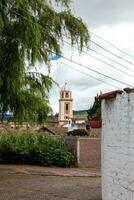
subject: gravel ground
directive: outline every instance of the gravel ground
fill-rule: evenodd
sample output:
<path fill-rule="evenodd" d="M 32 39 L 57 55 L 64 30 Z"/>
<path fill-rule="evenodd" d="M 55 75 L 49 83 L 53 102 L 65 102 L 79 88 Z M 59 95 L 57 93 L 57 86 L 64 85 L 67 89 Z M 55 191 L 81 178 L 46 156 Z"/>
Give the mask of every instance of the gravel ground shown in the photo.
<path fill-rule="evenodd" d="M 100 178 L 98 177 L 71 177 L 49 176 L 31 175 L 21 174 L 0 174 L 0 200 L 101 200 L 101 189 Z"/>

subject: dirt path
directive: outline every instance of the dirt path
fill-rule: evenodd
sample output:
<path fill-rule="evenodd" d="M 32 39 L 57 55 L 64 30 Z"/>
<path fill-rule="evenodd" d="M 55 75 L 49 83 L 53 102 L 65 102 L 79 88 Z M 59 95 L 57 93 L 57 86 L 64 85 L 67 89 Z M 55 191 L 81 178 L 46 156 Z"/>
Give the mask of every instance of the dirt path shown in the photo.
<path fill-rule="evenodd" d="M 82 177 L 70 177 L 50 176 L 46 176 L 19 174 L 0 174 L 0 200 L 101 200 L 101 193 L 100 178 Z"/>

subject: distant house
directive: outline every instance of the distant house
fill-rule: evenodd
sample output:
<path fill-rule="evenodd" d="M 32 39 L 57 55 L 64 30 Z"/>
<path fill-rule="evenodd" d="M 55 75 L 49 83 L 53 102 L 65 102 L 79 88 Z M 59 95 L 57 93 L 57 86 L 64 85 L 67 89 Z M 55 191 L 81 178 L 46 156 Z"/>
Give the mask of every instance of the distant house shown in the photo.
<path fill-rule="evenodd" d="M 3 114 L 4 115 L 0 114 L 0 119 L 7 120 L 9 120 L 13 118 L 13 114 L 7 113 Z"/>

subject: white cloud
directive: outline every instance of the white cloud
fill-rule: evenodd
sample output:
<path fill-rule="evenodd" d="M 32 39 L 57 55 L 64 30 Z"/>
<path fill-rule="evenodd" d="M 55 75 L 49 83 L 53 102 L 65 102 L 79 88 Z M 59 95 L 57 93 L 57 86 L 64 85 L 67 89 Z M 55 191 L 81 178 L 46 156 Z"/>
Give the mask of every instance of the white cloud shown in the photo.
<path fill-rule="evenodd" d="M 93 0 L 89 1 L 88 0 L 78 1 L 75 0 L 74 7 L 75 13 L 78 17 L 80 15 L 86 22 L 90 30 L 98 35 L 114 44 L 124 51 L 130 54 L 134 55 L 133 34 L 134 36 L 134 23 L 132 23 L 132 18 L 134 18 L 134 14 L 132 11 L 134 7 L 134 1 L 130 1 L 129 0 L 130 4 L 124 0 L 118 2 L 114 0 L 109 1 L 107 2 L 102 0 L 102 1 Z M 51 72 L 52 76 L 59 84 L 61 87 L 67 80 L 69 86 L 73 93 L 74 105 L 74 109 L 88 109 L 94 100 L 94 96 L 101 91 L 106 92 L 120 88 L 125 88 L 126 86 L 111 80 L 110 79 L 90 71 L 63 59 L 53 62 L 53 66 Z M 134 79 L 100 62 L 92 58 L 85 54 L 81 54 L 80 57 L 76 50 L 65 45 L 63 48 L 63 54 L 69 58 L 84 65 L 107 75 L 134 86 Z M 91 39 L 118 55 L 134 63 L 134 59 L 127 56 L 128 55 L 123 54 L 108 44 L 92 35 Z M 50 102 L 54 112 L 58 112 L 59 87 L 54 86 L 50 94 Z M 119 62 L 125 66 L 133 70 L 134 66 L 112 55 L 91 43 L 90 47 L 107 56 Z M 88 51 L 90 53 L 117 67 L 127 73 L 134 74 L 128 70 L 92 52 Z M 109 84 L 114 84 L 118 88 L 109 86 L 94 79 L 88 76 L 74 70 L 77 70 L 79 70 L 87 74 L 92 75 L 107 82 Z M 73 70 L 64 64 L 70 65 L 76 69 Z M 110 5 L 110 11 L 106 10 Z M 108 2 L 111 3 L 108 5 Z M 129 13 L 131 16 L 130 18 Z"/>

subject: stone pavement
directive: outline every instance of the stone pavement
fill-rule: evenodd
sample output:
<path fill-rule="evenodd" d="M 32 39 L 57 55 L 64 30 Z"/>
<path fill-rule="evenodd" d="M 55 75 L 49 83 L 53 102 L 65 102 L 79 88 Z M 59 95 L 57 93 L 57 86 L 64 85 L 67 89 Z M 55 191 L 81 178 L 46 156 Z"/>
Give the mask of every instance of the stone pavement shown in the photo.
<path fill-rule="evenodd" d="M 67 168 L 45 167 L 36 166 L 22 165 L 4 165 L 0 164 L 0 173 L 18 174 L 33 174 L 38 175 L 51 176 L 55 176 L 72 177 L 99 177 L 101 176 L 100 169 L 90 168 Z"/>

